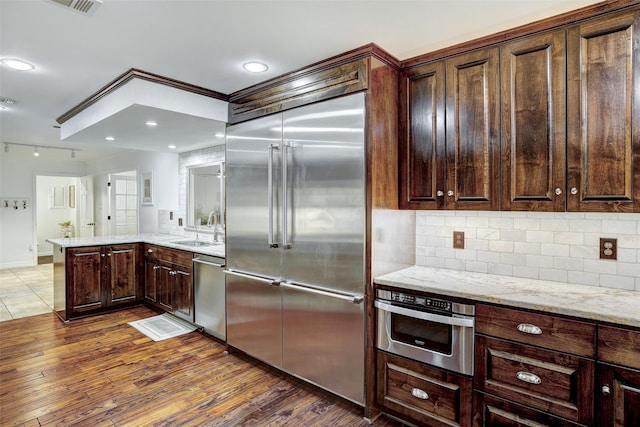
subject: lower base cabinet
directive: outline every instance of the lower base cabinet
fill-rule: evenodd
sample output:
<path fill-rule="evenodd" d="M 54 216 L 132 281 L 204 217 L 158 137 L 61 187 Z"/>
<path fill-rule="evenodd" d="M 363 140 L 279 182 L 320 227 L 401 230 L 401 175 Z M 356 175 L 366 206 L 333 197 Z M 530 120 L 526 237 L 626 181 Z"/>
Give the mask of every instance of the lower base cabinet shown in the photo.
<path fill-rule="evenodd" d="M 194 300 L 192 270 L 193 253 L 189 252 L 146 244 L 144 248 L 145 257 L 144 266 L 145 273 L 144 286 L 144 293 L 146 301 L 159 308 L 190 322 L 194 322 Z"/>
<path fill-rule="evenodd" d="M 472 379 L 445 371 L 411 360 L 378 351 L 377 356 L 377 390 L 376 401 L 385 411 L 416 424 L 436 427 L 445 426 L 452 427 L 457 426 L 466 427 L 471 426 L 472 398 Z"/>
<path fill-rule="evenodd" d="M 525 406 L 476 391 L 474 394 L 474 404 L 473 427 L 538 427 L 544 426 L 555 427 L 578 427 L 583 425 L 567 421 L 544 412 L 538 411 Z"/>

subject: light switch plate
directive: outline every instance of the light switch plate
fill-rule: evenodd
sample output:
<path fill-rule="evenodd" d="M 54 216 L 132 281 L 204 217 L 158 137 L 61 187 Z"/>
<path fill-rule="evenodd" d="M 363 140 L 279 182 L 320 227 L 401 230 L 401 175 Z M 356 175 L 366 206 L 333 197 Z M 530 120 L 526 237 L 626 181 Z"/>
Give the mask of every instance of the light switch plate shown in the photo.
<path fill-rule="evenodd" d="M 464 232 L 457 231 L 453 231 L 453 248 L 460 249 L 464 249 Z"/>

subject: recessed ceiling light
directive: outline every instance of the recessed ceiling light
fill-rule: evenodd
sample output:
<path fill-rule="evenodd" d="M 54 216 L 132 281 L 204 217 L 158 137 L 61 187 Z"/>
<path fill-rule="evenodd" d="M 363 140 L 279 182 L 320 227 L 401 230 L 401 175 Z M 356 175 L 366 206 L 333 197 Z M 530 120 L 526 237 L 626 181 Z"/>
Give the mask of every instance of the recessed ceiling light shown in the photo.
<path fill-rule="evenodd" d="M 145 122 L 146 125 L 152 127 L 156 126 L 159 124 L 155 121 L 151 120 Z"/>
<path fill-rule="evenodd" d="M 0 104 L 0 110 L 5 110 L 8 109 L 4 106 L 1 106 Z"/>
<path fill-rule="evenodd" d="M 265 64 L 260 62 L 254 61 L 250 61 L 252 62 L 247 62 L 243 64 L 243 68 L 248 71 L 251 72 L 257 73 L 264 72 L 268 70 L 268 66 Z"/>
<path fill-rule="evenodd" d="M 29 63 L 19 59 L 13 58 L 1 58 L 0 62 L 9 67 L 15 70 L 24 71 L 32 70 L 36 67 Z"/>
<path fill-rule="evenodd" d="M 104 138 L 105 140 L 109 141 L 113 141 L 116 139 L 112 136 L 108 136 Z"/>
<path fill-rule="evenodd" d="M 39 147 L 34 147 L 34 154 L 32 154 L 36 157 L 38 157 L 40 154 L 38 148 Z"/>
<path fill-rule="evenodd" d="M 175 149 L 176 147 L 177 146 L 172 144 L 167 146 L 169 147 L 167 148 L 171 149 Z"/>

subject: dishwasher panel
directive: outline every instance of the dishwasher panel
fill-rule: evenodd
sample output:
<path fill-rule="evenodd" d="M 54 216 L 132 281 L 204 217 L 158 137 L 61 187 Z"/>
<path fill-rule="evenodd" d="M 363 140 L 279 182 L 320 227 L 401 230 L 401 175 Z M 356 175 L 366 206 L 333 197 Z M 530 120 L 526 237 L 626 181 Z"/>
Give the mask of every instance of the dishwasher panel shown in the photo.
<path fill-rule="evenodd" d="M 225 259 L 211 256 L 197 254 L 193 259 L 194 274 L 195 302 L 195 323 L 203 328 L 206 333 L 226 341 L 225 287 L 225 281 L 223 270 L 225 263 Z"/>

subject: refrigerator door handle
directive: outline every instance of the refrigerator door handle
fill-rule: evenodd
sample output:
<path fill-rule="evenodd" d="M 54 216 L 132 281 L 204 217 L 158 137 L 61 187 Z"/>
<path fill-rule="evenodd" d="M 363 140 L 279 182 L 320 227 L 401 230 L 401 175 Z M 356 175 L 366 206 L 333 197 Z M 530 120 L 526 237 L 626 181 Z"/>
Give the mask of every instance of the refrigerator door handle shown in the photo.
<path fill-rule="evenodd" d="M 270 248 L 278 248 L 279 244 L 274 242 L 273 219 L 273 155 L 274 151 L 279 149 L 278 144 L 270 144 L 268 150 L 268 167 L 267 188 L 268 196 L 267 194 L 268 202 L 268 244 Z"/>
<path fill-rule="evenodd" d="M 319 295 L 325 296 L 346 301 L 350 302 L 354 304 L 359 304 L 363 302 L 365 296 L 358 294 L 345 294 L 327 291 L 322 290 L 303 286 L 296 285 L 288 282 L 281 282 L 280 285 L 281 287 L 298 291 Z"/>
<path fill-rule="evenodd" d="M 280 286 L 280 282 L 276 280 L 273 280 L 261 277 L 248 274 L 242 273 L 232 270 L 224 270 L 224 274 L 235 276 L 248 279 L 253 280 L 273 286 Z"/>
<path fill-rule="evenodd" d="M 288 160 L 288 155 L 290 144 L 288 141 L 284 141 L 282 145 L 282 247 L 284 251 L 292 248 L 292 245 L 288 243 L 288 191 L 287 193 L 288 185 L 288 178 L 287 174 L 288 170 L 287 164 Z"/>

